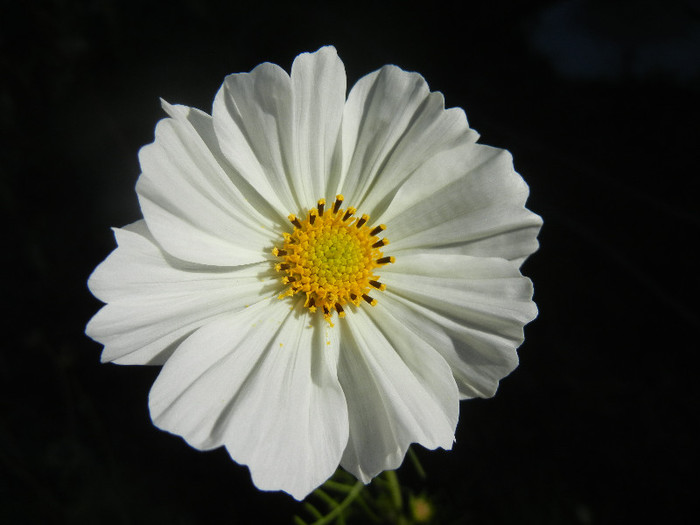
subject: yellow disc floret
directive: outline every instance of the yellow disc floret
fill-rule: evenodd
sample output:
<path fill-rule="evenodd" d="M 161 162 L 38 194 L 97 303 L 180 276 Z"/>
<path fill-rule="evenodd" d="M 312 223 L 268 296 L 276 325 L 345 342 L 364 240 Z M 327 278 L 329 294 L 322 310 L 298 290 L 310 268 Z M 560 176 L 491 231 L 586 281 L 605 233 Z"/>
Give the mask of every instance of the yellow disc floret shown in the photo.
<path fill-rule="evenodd" d="M 385 286 L 378 281 L 378 276 L 374 274 L 375 269 L 385 264 L 394 262 L 394 257 L 384 257 L 380 249 L 388 243 L 387 239 L 377 237 L 385 228 L 383 224 L 370 229 L 368 225 L 369 216 L 355 217 L 356 209 L 352 207 L 342 209 L 343 195 L 337 195 L 333 208 L 325 211 L 325 199 L 319 200 L 317 207 L 309 210 L 303 221 L 294 215 L 288 216 L 295 230 L 290 234 L 285 232 L 283 248 L 273 248 L 273 254 L 283 260 L 274 267 L 285 275 L 281 281 L 289 286 L 280 298 L 302 293 L 306 296 L 304 306 L 314 313 L 318 308 L 330 324 L 333 309 L 341 318 L 346 315 L 343 307 L 349 303 L 359 306 L 362 300 L 374 306 L 377 302 L 368 294 L 373 290 L 384 290 Z"/>

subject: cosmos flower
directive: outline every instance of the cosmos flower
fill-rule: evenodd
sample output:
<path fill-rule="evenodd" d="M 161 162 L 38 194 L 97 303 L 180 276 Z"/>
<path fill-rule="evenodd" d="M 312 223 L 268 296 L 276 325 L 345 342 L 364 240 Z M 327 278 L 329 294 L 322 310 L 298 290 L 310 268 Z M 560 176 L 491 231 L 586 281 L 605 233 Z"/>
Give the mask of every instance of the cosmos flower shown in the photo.
<path fill-rule="evenodd" d="M 118 246 L 89 278 L 90 291 L 106 305 L 90 320 L 85 333 L 103 345 L 102 362 L 163 366 L 149 394 L 150 413 L 155 426 L 180 436 L 200 451 L 225 446 L 234 461 L 248 466 L 255 484 L 261 490 L 283 490 L 300 500 L 331 476 L 339 464 L 365 483 L 384 470 L 399 467 L 410 444 L 451 449 L 462 399 L 493 396 L 499 381 L 517 366 L 524 325 L 536 316 L 531 282 L 520 274 L 519 265 L 536 250 L 541 218 L 524 208 L 529 188 L 515 171 L 509 152 L 479 144 L 461 108 L 445 109 L 442 93 L 431 92 L 422 76 L 388 65 L 360 79 L 347 96 L 344 66 L 331 46 L 296 57 L 289 75 L 279 66 L 265 62 L 249 73 L 228 75 L 216 96 L 211 116 L 197 109 L 162 103 L 169 117 L 157 123 L 154 142 L 140 150 L 141 173 L 136 189 L 144 219 L 115 231 Z"/>

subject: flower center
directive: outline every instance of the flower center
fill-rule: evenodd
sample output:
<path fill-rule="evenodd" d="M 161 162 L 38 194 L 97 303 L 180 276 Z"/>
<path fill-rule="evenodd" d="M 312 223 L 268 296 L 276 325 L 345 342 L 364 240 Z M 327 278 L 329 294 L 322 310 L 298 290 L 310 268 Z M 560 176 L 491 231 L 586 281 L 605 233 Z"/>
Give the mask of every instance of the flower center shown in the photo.
<path fill-rule="evenodd" d="M 362 300 L 373 306 L 377 303 L 369 294 L 373 289 L 384 291 L 386 286 L 378 281 L 379 277 L 374 274 L 375 269 L 385 264 L 394 262 L 394 257 L 384 257 L 380 249 L 389 243 L 386 238 L 381 239 L 377 236 L 385 229 L 385 225 L 379 225 L 373 228 L 368 227 L 369 216 L 355 217 L 356 208 L 342 209 L 343 196 L 338 194 L 331 210 L 325 210 L 325 199 L 319 200 L 317 207 L 309 210 L 303 221 L 293 215 L 288 216 L 295 229 L 292 233 L 284 233 L 284 243 L 282 249 L 274 248 L 272 253 L 283 260 L 275 266 L 276 270 L 285 274 L 281 281 L 289 286 L 279 299 L 299 293 L 307 295 L 304 306 L 314 313 L 318 307 L 331 326 L 332 310 L 337 311 L 340 318 L 345 316 L 344 306 L 349 303 L 359 306 Z"/>

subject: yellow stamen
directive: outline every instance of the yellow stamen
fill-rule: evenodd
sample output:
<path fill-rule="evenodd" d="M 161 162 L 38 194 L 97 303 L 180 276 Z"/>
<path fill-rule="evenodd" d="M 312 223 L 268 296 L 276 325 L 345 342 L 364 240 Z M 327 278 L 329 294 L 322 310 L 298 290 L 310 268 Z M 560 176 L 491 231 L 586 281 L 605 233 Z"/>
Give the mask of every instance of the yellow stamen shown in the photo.
<path fill-rule="evenodd" d="M 382 231 L 386 229 L 386 225 L 382 224 L 378 225 L 370 232 L 370 235 L 375 236 L 376 236 Z"/>
<path fill-rule="evenodd" d="M 300 223 L 298 218 L 293 214 L 289 214 L 288 218 L 293 225 L 298 228 L 301 228 L 301 223 Z"/>
<path fill-rule="evenodd" d="M 387 287 L 378 281 L 379 277 L 373 273 L 377 268 L 395 261 L 394 257 L 384 257 L 380 249 L 388 243 L 387 239 L 378 239 L 377 235 L 387 228 L 384 224 L 371 228 L 367 225 L 370 216 L 353 217 L 357 210 L 353 207 L 341 208 L 344 198 L 338 194 L 331 210 L 325 210 L 325 199 L 319 199 L 316 208 L 310 209 L 303 220 L 292 214 L 288 217 L 295 230 L 290 234 L 285 232 L 283 246 L 272 250 L 273 254 L 282 260 L 275 266 L 276 270 L 283 273 L 282 282 L 289 287 L 280 295 L 280 299 L 300 293 L 306 296 L 304 304 L 312 314 L 318 309 L 332 327 L 331 318 L 334 309 L 342 319 L 347 313 L 343 307 L 349 304 L 359 305 L 363 300 L 373 306 L 378 302 L 368 295 L 372 290 L 384 291 Z"/>
<path fill-rule="evenodd" d="M 340 194 L 336 196 L 336 199 L 333 208 L 333 214 L 339 213 L 338 212 L 338 211 L 344 199 L 343 195 L 341 194 Z"/>

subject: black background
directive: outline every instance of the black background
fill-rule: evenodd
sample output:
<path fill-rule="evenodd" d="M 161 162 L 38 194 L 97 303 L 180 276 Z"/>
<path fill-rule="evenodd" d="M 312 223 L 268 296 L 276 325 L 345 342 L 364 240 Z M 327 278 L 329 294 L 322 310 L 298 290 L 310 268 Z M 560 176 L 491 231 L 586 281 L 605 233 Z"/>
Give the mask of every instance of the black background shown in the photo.
<path fill-rule="evenodd" d="M 264 60 L 289 68 L 296 54 L 334 43 L 347 68 L 349 84 L 387 62 L 422 73 L 433 90 L 443 91 L 448 106 L 461 106 L 484 143 L 509 149 L 531 189 L 530 208 L 544 217 L 540 250 L 523 267 L 534 283 L 541 316 L 527 328 L 519 368 L 503 382 L 495 399 L 463 402 L 454 451 L 418 452 L 429 474 L 428 489 L 438 503 L 440 523 L 513 524 L 691 523 L 697 471 L 697 437 L 689 428 L 697 416 L 698 263 L 693 251 L 700 232 L 698 207 L 698 109 L 700 54 L 700 11 L 695 1 L 471 1 L 422 4 L 241 3 L 174 0 L 168 2 L 56 1 L 0 3 L 0 164 L 3 223 L 3 347 L 0 356 L 0 523 L 289 523 L 298 506 L 287 495 L 262 493 L 253 488 L 247 470 L 232 463 L 223 449 L 203 454 L 151 425 L 145 400 L 158 368 L 99 365 L 100 346 L 83 336 L 84 325 L 100 306 L 85 287 L 88 274 L 115 246 L 109 227 L 124 225 L 140 217 L 135 192 L 138 147 L 152 141 L 155 122 L 162 117 L 158 97 L 207 110 L 225 74 L 249 70 Z"/>

